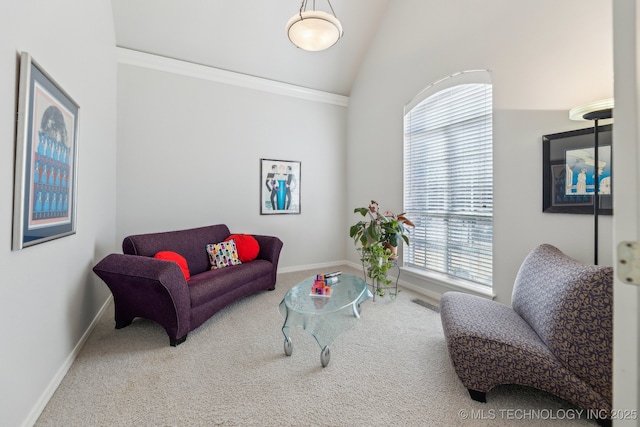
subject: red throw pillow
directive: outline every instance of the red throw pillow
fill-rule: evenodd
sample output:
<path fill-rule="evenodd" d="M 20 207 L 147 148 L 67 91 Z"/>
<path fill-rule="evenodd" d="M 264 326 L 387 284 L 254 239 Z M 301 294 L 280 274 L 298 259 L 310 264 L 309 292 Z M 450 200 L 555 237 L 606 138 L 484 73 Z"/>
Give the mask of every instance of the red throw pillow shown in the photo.
<path fill-rule="evenodd" d="M 190 274 L 188 266 L 186 259 L 179 254 L 175 252 L 169 251 L 160 251 L 154 255 L 154 258 L 164 260 L 171 261 L 177 263 L 181 270 L 186 280 L 190 280 Z"/>
<path fill-rule="evenodd" d="M 233 239 L 235 240 L 238 256 L 241 262 L 248 262 L 254 260 L 258 255 L 260 249 L 259 244 L 255 238 L 251 235 L 247 234 L 233 234 L 228 237 L 224 240 L 227 241 Z"/>

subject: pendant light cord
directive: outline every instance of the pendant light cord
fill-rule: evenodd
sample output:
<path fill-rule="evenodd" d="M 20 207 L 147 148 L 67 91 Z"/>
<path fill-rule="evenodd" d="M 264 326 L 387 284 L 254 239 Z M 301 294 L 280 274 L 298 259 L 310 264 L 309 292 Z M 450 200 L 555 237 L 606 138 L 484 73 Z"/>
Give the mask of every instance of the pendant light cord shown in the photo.
<path fill-rule="evenodd" d="M 302 14 L 306 9 L 308 0 L 302 0 L 301 5 L 299 12 L 300 18 L 303 19 Z M 327 2 L 334 17 L 338 18 L 337 17 L 330 1 L 331 0 L 327 0 Z M 313 10 L 316 10 L 316 7 L 315 0 L 313 0 Z"/>
<path fill-rule="evenodd" d="M 330 2 L 330 0 L 327 0 L 328 3 L 332 13 L 334 16 L 334 17 L 338 18 L 337 17 L 333 8 Z M 315 3 L 315 0 L 314 1 Z"/>
<path fill-rule="evenodd" d="M 303 19 L 302 14 L 306 9 L 307 0 L 302 0 L 301 5 L 299 12 L 300 17 L 301 21 Z"/>

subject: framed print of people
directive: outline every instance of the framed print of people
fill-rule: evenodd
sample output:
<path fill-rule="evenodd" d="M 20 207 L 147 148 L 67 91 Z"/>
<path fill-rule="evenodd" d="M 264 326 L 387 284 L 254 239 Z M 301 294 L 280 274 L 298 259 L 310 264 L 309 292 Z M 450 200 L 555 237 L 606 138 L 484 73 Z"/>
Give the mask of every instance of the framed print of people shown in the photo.
<path fill-rule="evenodd" d="M 301 213 L 300 192 L 301 168 L 301 161 L 296 161 L 265 159 L 261 159 L 260 194 L 260 213 L 264 215 L 277 214 L 297 214 Z"/>

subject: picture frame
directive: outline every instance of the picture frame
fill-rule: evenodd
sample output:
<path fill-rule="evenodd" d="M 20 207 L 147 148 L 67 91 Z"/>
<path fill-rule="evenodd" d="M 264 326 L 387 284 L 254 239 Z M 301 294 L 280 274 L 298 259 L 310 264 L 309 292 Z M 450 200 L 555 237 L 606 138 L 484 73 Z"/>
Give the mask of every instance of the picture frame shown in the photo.
<path fill-rule="evenodd" d="M 595 170 L 595 140 L 594 127 L 572 131 L 543 135 L 543 212 L 548 213 L 594 214 Z M 598 179 L 598 215 L 613 215 L 613 173 L 612 140 L 613 128 L 611 124 L 598 126 L 598 162 L 599 166 Z"/>
<path fill-rule="evenodd" d="M 300 199 L 301 191 L 301 162 L 297 161 L 266 159 L 261 159 L 260 176 L 260 215 L 288 214 L 301 214 L 301 203 Z"/>
<path fill-rule="evenodd" d="M 78 125 L 79 117 L 79 106 L 31 56 L 28 52 L 21 52 L 20 65 L 15 161 L 12 250 L 17 250 L 48 241 L 76 233 Z"/>

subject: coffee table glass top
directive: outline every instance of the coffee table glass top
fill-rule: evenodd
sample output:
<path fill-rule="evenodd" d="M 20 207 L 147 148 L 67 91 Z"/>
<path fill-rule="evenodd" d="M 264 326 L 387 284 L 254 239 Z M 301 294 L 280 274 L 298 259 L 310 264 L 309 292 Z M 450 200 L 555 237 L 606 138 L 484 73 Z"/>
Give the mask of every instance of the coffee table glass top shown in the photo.
<path fill-rule="evenodd" d="M 339 335 L 354 325 L 359 319 L 361 303 L 373 297 L 364 281 L 359 277 L 347 274 L 342 274 L 339 281 L 331 286 L 331 297 L 310 295 L 315 276 L 306 279 L 296 285 L 288 291 L 279 306 L 279 311 L 285 320 L 282 329 L 285 340 L 285 354 L 291 355 L 293 346 L 289 333 L 289 328 L 296 327 L 303 329 L 313 336 L 322 350 L 321 355 L 321 362 L 323 366 L 327 366 L 329 359 L 329 347 Z"/>

